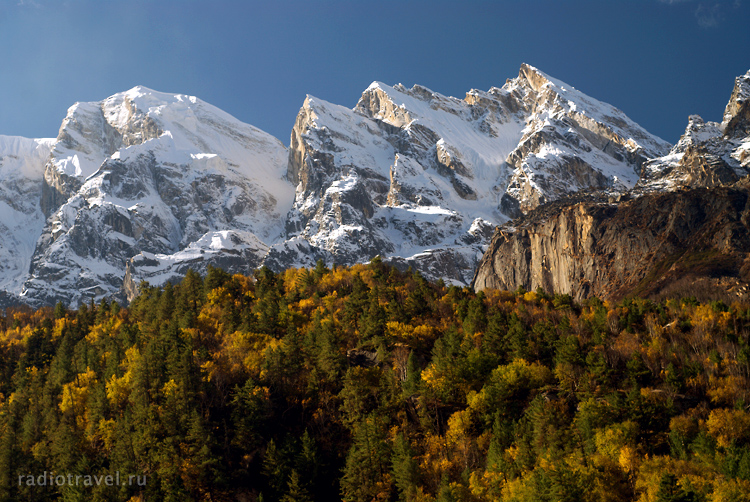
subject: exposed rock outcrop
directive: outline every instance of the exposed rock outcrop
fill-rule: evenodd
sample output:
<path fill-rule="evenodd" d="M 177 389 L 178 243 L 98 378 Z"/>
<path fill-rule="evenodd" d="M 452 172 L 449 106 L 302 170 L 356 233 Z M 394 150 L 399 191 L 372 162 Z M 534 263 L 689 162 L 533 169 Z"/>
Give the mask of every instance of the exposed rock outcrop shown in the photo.
<path fill-rule="evenodd" d="M 348 264 L 370 260 L 379 254 L 398 266 L 413 266 L 432 279 L 441 278 L 459 284 L 468 284 L 488 240 L 483 232 L 473 232 L 475 221 L 484 229 L 503 222 L 543 203 L 585 189 L 620 191 L 634 186 L 641 163 L 648 157 L 665 154 L 670 145 L 643 130 L 615 108 L 595 100 L 525 64 L 518 77 L 488 91 L 471 90 L 463 100 L 444 96 L 418 84 L 410 88 L 373 82 L 352 110 L 308 96 L 299 112 L 291 136 L 287 177 L 296 187 L 296 199 L 287 219 L 287 239 L 293 240 L 293 246 L 284 241 L 272 246 L 265 263 L 278 269 L 308 263 L 310 251 L 329 262 Z M 301 239 L 310 245 L 298 246 Z"/>
<path fill-rule="evenodd" d="M 722 124 L 728 135 L 734 136 L 742 134 L 746 135 L 750 133 L 745 128 L 744 132 L 739 131 L 741 124 L 746 123 L 748 108 L 750 101 L 750 70 L 745 75 L 739 76 L 735 79 L 735 85 L 724 113 Z"/>
<path fill-rule="evenodd" d="M 642 165 L 648 159 L 665 154 L 669 147 L 668 143 L 648 133 L 617 109 L 587 96 L 568 85 L 550 77 L 528 65 L 522 65 L 518 78 L 510 81 L 502 88 L 518 101 L 520 109 L 527 114 L 526 124 L 517 147 L 508 155 L 507 162 L 513 171 L 505 195 L 513 198 L 522 212 L 580 190 L 605 190 L 621 192 L 632 188 L 638 180 Z"/>
<path fill-rule="evenodd" d="M 750 173 L 750 70 L 747 74 L 737 77 L 733 91 L 725 110 L 722 123 L 704 122 L 700 116 L 694 115 L 690 116 L 686 129 L 680 140 L 666 156 L 655 158 L 644 164 L 640 179 L 635 189 L 635 193 L 669 190 L 691 187 L 711 187 L 735 182 Z"/>
<path fill-rule="evenodd" d="M 750 173 L 750 165 L 747 158 L 743 161 L 736 157 L 749 146 L 744 139 L 726 135 L 722 129 L 722 125 L 714 122 L 704 122 L 700 116 L 692 115 L 689 119 L 688 125 L 680 140 L 673 148 L 668 155 L 651 160 L 644 164 L 640 180 L 635 188 L 635 194 L 694 187 L 710 187 L 735 182 Z"/>
<path fill-rule="evenodd" d="M 475 288 L 532 289 L 539 287 L 550 292 L 571 294 L 579 300 L 592 295 L 614 299 L 631 294 L 658 296 L 704 294 L 708 296 L 746 297 L 750 275 L 749 195 L 750 139 L 743 127 L 750 90 L 749 73 L 737 80 L 722 123 L 705 122 L 697 115 L 691 116 L 684 134 L 669 154 L 643 163 L 641 178 L 633 190 L 619 197 L 594 197 L 589 201 L 564 199 L 540 207 L 497 231 L 472 281 Z"/>
<path fill-rule="evenodd" d="M 719 285 L 721 281 L 746 286 L 750 278 L 750 183 L 744 180 L 734 185 L 666 193 L 653 193 L 618 204 L 583 202 L 542 207 L 516 222 L 514 227 L 501 228 L 496 233 L 476 273 L 473 284 L 476 289 L 495 288 L 513 290 L 520 288 L 533 290 L 539 287 L 549 292 L 569 294 L 579 300 L 593 295 L 604 298 L 619 298 L 628 294 L 651 296 L 674 293 L 689 296 L 696 291 L 688 285 L 703 282 L 725 292 Z"/>
<path fill-rule="evenodd" d="M 39 235 L 20 297 L 35 305 L 63 302 L 74 304 L 107 296 L 132 295 L 134 286 L 146 279 L 158 284 L 175 279 L 190 267 L 202 271 L 210 264 L 225 267 L 234 272 L 250 273 L 269 249 L 263 240 L 276 240 L 283 233 L 284 217 L 293 197 L 293 186 L 283 179 L 287 161 L 287 150 L 278 140 L 193 97 L 160 93 L 139 86 L 98 103 L 79 103 L 69 109 L 46 165 L 40 201 L 48 217 Z M 162 268 L 146 266 L 143 255 L 158 263 Z"/>
<path fill-rule="evenodd" d="M 140 282 L 145 280 L 151 284 L 178 283 L 189 270 L 205 275 L 209 266 L 220 268 L 231 274 L 248 274 L 260 265 L 269 248 L 251 232 L 225 231 L 210 232 L 201 237 L 198 241 L 190 243 L 185 249 L 170 255 L 141 252 L 127 261 L 124 278 L 120 294 L 124 300 L 130 301 L 138 294 Z"/>

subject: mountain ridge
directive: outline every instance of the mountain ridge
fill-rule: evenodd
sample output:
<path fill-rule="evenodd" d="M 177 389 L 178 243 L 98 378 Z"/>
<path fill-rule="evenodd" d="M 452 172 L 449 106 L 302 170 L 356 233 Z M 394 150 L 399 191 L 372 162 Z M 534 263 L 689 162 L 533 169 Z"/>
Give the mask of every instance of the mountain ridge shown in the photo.
<path fill-rule="evenodd" d="M 380 256 L 401 268 L 414 267 L 428 277 L 462 285 L 469 284 L 496 227 L 547 202 L 582 191 L 598 191 L 615 196 L 636 186 L 644 163 L 668 152 L 670 145 L 629 120 L 625 114 L 524 63 L 517 77 L 487 91 L 471 89 L 463 99 L 445 96 L 418 84 L 411 88 L 374 81 L 351 109 L 307 95 L 292 129 L 288 148 L 271 136 L 192 96 L 157 92 L 140 85 L 95 103 L 76 103 L 68 111 L 44 165 L 38 206 L 45 220 L 25 275 L 16 270 L 12 293 L 33 304 L 97 300 L 105 296 L 132 297 L 142 280 L 158 284 L 177 278 L 190 267 L 203 272 L 210 264 L 245 273 L 262 264 L 278 270 L 292 266 L 312 266 L 320 258 L 327 263 L 352 264 Z M 742 105 L 744 93 L 735 100 Z"/>
<path fill-rule="evenodd" d="M 747 300 L 750 283 L 748 208 L 750 161 L 750 132 L 749 121 L 750 75 L 737 77 L 721 123 L 703 121 L 700 116 L 690 115 L 684 134 L 668 154 L 645 161 L 638 184 L 623 197 L 562 201 L 537 208 L 515 222 L 497 230 L 472 282 L 474 288 L 534 289 L 538 287 L 583 299 L 592 295 L 615 300 L 631 294 L 656 297 L 673 296 L 700 296 L 702 301 L 710 299 Z"/>

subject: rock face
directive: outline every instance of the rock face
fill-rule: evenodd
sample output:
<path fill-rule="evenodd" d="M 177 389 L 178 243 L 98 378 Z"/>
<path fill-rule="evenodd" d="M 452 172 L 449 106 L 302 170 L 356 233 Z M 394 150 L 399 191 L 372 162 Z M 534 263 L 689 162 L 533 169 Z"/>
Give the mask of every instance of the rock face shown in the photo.
<path fill-rule="evenodd" d="M 705 123 L 699 116 L 691 116 L 685 133 L 669 154 L 646 162 L 638 185 L 619 203 L 561 201 L 540 207 L 509 225 L 498 229 L 474 277 L 474 288 L 533 289 L 540 287 L 548 291 L 570 294 L 579 299 L 594 295 L 616 299 L 630 293 L 646 295 L 695 292 L 699 288 L 744 296 L 749 280 L 750 261 L 746 259 L 750 250 L 749 224 L 748 153 L 750 142 L 742 117 L 746 112 L 750 73 L 738 79 L 722 123 Z"/>
<path fill-rule="evenodd" d="M 638 180 L 641 167 L 646 160 L 665 154 L 671 145 L 647 132 L 614 107 L 591 98 L 564 83 L 550 77 L 530 66 L 523 65 L 517 79 L 509 81 L 503 88 L 516 98 L 528 115 L 522 137 L 517 148 L 508 156 L 508 164 L 514 169 L 506 193 L 524 212 L 540 204 L 580 190 L 605 190 L 621 192 L 633 187 Z"/>
<path fill-rule="evenodd" d="M 31 139 L 16 137 L 0 136 L 0 257 L 0 290 L 15 294 L 20 293 L 23 283 L 26 278 L 37 239 L 41 232 L 45 221 L 40 199 L 43 183 L 44 167 L 53 145 L 53 140 Z"/>
<path fill-rule="evenodd" d="M 120 293 L 127 265 L 130 283 L 155 278 L 155 284 L 174 277 L 162 269 L 156 274 L 143 263 L 164 262 L 166 269 L 182 270 L 179 262 L 187 262 L 200 271 L 211 259 L 221 263 L 230 257 L 257 264 L 268 248 L 262 242 L 279 238 L 283 229 L 283 219 L 293 197 L 293 187 L 283 179 L 286 169 L 286 149 L 278 140 L 193 97 L 160 93 L 139 86 L 98 103 L 80 103 L 70 108 L 46 164 L 39 206 L 48 217 L 37 241 L 21 296 L 36 304 L 48 304 L 61 300 L 72 304 Z"/>
<path fill-rule="evenodd" d="M 750 71 L 743 76 L 737 77 L 734 89 L 725 110 L 722 123 L 704 122 L 700 116 L 694 115 L 690 116 L 687 128 L 680 140 L 667 155 L 653 159 L 644 164 L 641 178 L 634 192 L 642 193 L 693 187 L 709 187 L 735 182 L 750 173 Z"/>
<path fill-rule="evenodd" d="M 520 220 L 514 228 L 503 228 L 496 233 L 477 271 L 474 281 L 475 289 L 495 288 L 515 290 L 521 287 L 531 291 L 539 287 L 547 291 L 569 294 L 579 300 L 593 295 L 603 298 L 620 298 L 628 294 L 653 295 L 674 291 L 686 296 L 701 281 L 746 286 L 750 278 L 750 262 L 747 258 L 750 247 L 750 185 L 744 180 L 735 185 L 668 193 L 653 193 L 619 204 L 588 202 L 539 208 Z M 675 289 L 678 279 L 684 290 Z"/>
<path fill-rule="evenodd" d="M 748 120 L 750 111 L 750 70 L 744 75 L 740 76 L 735 79 L 735 85 L 729 101 L 725 109 L 722 124 L 723 128 L 729 136 L 735 137 L 747 136 L 750 132 L 748 128 L 750 124 Z"/>
<path fill-rule="evenodd" d="M 189 269 L 204 275 L 209 265 L 223 269 L 231 274 L 239 273 L 248 275 L 254 269 L 260 266 L 263 256 L 268 252 L 268 246 L 252 233 L 233 230 L 207 232 L 197 242 L 192 242 L 184 249 L 173 254 L 167 255 L 142 251 L 127 262 L 121 293 L 128 301 L 136 296 L 141 281 L 145 280 L 152 284 L 163 284 L 169 281 L 173 283 L 179 282 Z"/>
<path fill-rule="evenodd" d="M 352 110 L 309 96 L 298 113 L 288 149 L 271 136 L 194 97 L 156 92 L 140 86 L 95 103 L 78 103 L 69 109 L 55 140 L 0 140 L 6 184 L 0 196 L 18 215 L 2 219 L 0 251 L 6 256 L 0 269 L 0 306 L 16 298 L 36 306 L 61 301 L 74 305 L 112 295 L 131 299 L 144 279 L 155 285 L 179 278 L 189 267 L 203 273 L 210 264 L 246 274 L 262 264 L 278 271 L 291 266 L 313 266 L 318 259 L 337 264 L 366 262 L 377 256 L 401 268 L 413 267 L 429 278 L 469 285 L 496 226 L 554 201 L 594 191 L 614 200 L 637 184 L 641 172 L 649 173 L 642 186 L 664 177 L 651 159 L 665 158 L 671 145 L 645 131 L 615 108 L 590 97 L 526 64 L 516 77 L 489 91 L 470 90 L 463 99 L 444 96 L 421 86 L 406 87 L 372 83 Z M 747 133 L 747 77 L 739 79 L 724 124 L 706 125 L 696 119 L 678 154 L 699 184 L 722 184 L 742 176 L 748 152 L 740 136 Z M 716 169 L 708 154 L 716 156 L 729 167 Z M 23 228 L 6 223 L 21 218 Z"/>
<path fill-rule="evenodd" d="M 431 279 L 441 278 L 459 284 L 469 284 L 493 227 L 542 203 L 582 190 L 621 191 L 633 187 L 645 159 L 666 153 L 670 145 L 643 130 L 615 108 L 595 100 L 525 64 L 518 77 L 486 92 L 472 89 L 463 100 L 445 96 L 418 85 L 410 89 L 373 82 L 352 110 L 308 96 L 299 112 L 290 140 L 288 179 L 296 186 L 296 199 L 287 219 L 287 241 L 272 246 L 265 263 L 275 269 L 310 264 L 319 258 L 343 264 L 367 261 L 380 254 L 398 266 L 414 266 Z"/>

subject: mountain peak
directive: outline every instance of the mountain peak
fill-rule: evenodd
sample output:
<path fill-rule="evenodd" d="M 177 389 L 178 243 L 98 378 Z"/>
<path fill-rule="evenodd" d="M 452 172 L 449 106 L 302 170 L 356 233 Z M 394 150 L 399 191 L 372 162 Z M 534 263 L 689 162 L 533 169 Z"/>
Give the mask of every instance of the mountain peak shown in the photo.
<path fill-rule="evenodd" d="M 735 135 L 746 135 L 750 129 L 749 123 L 750 119 L 750 69 L 746 74 L 736 77 L 733 91 L 725 110 L 722 122 L 722 126 L 726 134 Z"/>
<path fill-rule="evenodd" d="M 537 92 L 542 92 L 542 89 L 547 88 L 553 90 L 556 94 L 563 95 L 571 93 L 588 97 L 576 90 L 576 88 L 560 80 L 555 78 L 531 65 L 524 63 L 520 67 L 518 79 L 521 82 L 526 82 L 530 88 Z"/>
<path fill-rule="evenodd" d="M 551 83 L 553 79 L 548 75 L 541 71 L 537 68 L 523 62 L 520 68 L 518 77 L 519 79 L 527 82 L 535 91 L 539 91 L 541 87 L 546 84 Z"/>
<path fill-rule="evenodd" d="M 645 159 L 665 154 L 669 147 L 613 107 L 589 97 L 525 62 L 516 77 L 488 91 L 470 90 L 463 99 L 440 94 L 424 86 L 371 82 L 353 109 L 307 95 L 295 121 L 288 150 L 278 140 L 191 95 L 159 92 L 141 84 L 97 102 L 79 103 L 70 109 L 48 156 L 40 159 L 32 143 L 0 142 L 0 149 L 12 154 L 15 143 L 34 164 L 36 179 L 26 184 L 42 196 L 24 214 L 31 214 L 24 225 L 35 228 L 35 242 L 16 239 L 13 249 L 28 248 L 12 271 L 0 269 L 0 278 L 36 302 L 77 301 L 113 294 L 121 287 L 132 293 L 141 279 L 160 284 L 190 267 L 202 268 L 209 263 L 245 273 L 262 263 L 274 269 L 313 265 L 317 259 L 344 264 L 363 262 L 378 254 L 403 267 L 413 266 L 429 277 L 467 285 L 494 227 L 543 203 L 583 190 L 623 191 L 635 185 Z M 17 233 L 0 230 L 0 249 Z M 121 282 L 125 263 L 128 280 Z"/>
<path fill-rule="evenodd" d="M 126 91 L 114 94 L 107 99 L 111 99 L 121 97 L 126 97 L 132 100 L 148 96 L 160 101 L 169 102 L 177 102 L 188 101 L 194 103 L 198 101 L 197 97 L 182 94 L 163 92 L 152 89 L 142 85 L 138 85 Z"/>
<path fill-rule="evenodd" d="M 365 93 L 369 91 L 386 88 L 386 87 L 390 87 L 388 85 L 380 81 L 374 81 L 365 89 Z"/>
<path fill-rule="evenodd" d="M 137 97 L 141 95 L 159 93 L 145 86 L 137 85 L 132 88 L 122 93 L 123 94 L 134 97 Z"/>

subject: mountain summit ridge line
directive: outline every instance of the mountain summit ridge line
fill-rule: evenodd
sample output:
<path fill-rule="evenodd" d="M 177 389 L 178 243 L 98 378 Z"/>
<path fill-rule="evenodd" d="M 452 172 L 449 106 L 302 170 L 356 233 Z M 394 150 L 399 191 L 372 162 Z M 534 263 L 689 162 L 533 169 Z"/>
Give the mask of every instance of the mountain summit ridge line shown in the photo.
<path fill-rule="evenodd" d="M 140 85 L 96 103 L 79 103 L 70 108 L 56 139 L 39 142 L 49 149 L 40 178 L 26 177 L 27 193 L 38 193 L 38 203 L 25 209 L 39 231 L 31 257 L 22 253 L 30 269 L 0 269 L 0 284 L 6 284 L 6 303 L 19 299 L 35 305 L 64 301 L 73 304 L 109 296 L 132 297 L 142 279 L 158 285 L 177 278 L 189 268 L 204 272 L 208 265 L 222 266 L 233 272 L 249 273 L 262 264 L 278 270 L 292 266 L 312 266 L 319 258 L 328 263 L 349 264 L 368 261 L 378 255 L 400 267 L 412 266 L 429 278 L 465 285 L 469 284 L 496 227 L 549 202 L 586 190 L 615 196 L 634 188 L 640 181 L 644 164 L 668 154 L 672 145 L 644 130 L 620 111 L 587 95 L 525 63 L 517 77 L 487 91 L 470 90 L 464 99 L 446 97 L 417 84 L 410 89 L 373 82 L 352 110 L 308 95 L 297 117 L 288 148 L 271 136 L 194 97 L 153 91 Z M 15 235 L 4 219 L 0 231 L 11 243 Z M 10 160 L 8 141 L 0 144 L 4 164 Z M 30 142 L 23 158 L 33 159 Z"/>

